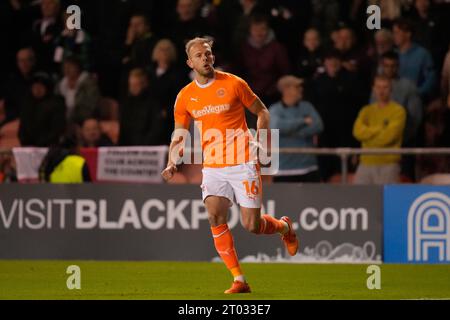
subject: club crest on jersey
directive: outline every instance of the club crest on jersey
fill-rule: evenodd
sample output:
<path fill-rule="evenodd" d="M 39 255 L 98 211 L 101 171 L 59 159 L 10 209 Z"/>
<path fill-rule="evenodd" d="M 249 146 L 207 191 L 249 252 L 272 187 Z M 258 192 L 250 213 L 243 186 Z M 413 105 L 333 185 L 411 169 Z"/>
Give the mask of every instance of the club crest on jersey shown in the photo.
<path fill-rule="evenodd" d="M 220 98 L 223 98 L 226 94 L 226 90 L 224 88 L 220 88 L 216 91 L 216 95 Z"/>

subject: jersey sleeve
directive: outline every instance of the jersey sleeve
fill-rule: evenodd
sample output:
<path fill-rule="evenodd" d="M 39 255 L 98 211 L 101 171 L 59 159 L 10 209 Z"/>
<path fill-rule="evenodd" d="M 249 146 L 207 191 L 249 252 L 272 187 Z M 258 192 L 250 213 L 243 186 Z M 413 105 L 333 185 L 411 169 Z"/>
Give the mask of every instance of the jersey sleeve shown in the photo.
<path fill-rule="evenodd" d="M 249 86 L 246 81 L 238 77 L 236 77 L 237 80 L 236 89 L 238 97 L 245 107 L 249 108 L 255 101 L 257 97 L 256 95 Z"/>
<path fill-rule="evenodd" d="M 187 110 L 187 106 L 186 102 L 181 93 L 179 93 L 176 99 L 174 106 L 174 117 L 175 123 L 183 125 L 184 128 L 188 128 L 191 120 L 191 116 Z"/>

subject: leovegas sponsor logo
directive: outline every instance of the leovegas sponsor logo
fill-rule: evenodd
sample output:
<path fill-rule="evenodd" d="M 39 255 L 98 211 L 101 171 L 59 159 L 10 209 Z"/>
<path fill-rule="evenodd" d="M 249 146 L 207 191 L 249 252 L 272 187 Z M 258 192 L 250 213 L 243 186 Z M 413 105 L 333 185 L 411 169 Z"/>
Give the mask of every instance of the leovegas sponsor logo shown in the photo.
<path fill-rule="evenodd" d="M 230 104 L 221 104 L 219 105 L 208 105 L 199 110 L 193 110 L 193 114 L 194 118 L 198 118 L 209 114 L 218 114 L 230 110 Z"/>

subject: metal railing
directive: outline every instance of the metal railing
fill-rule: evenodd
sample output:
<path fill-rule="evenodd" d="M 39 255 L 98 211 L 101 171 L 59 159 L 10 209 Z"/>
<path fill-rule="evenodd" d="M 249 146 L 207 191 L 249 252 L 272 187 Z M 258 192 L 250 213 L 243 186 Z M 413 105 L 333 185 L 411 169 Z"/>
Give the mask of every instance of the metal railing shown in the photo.
<path fill-rule="evenodd" d="M 341 183 L 346 185 L 348 177 L 348 159 L 350 156 L 363 154 L 370 155 L 390 155 L 394 154 L 405 155 L 450 155 L 450 148 L 400 148 L 396 149 L 390 148 L 280 148 L 278 153 L 302 154 L 323 155 L 336 156 L 340 158 L 341 164 Z M 12 155 L 12 150 L 7 148 L 0 149 L 0 156 L 5 155 Z"/>
<path fill-rule="evenodd" d="M 348 159 L 350 156 L 363 154 L 368 155 L 390 155 L 394 154 L 407 155 L 450 155 L 450 148 L 400 148 L 396 149 L 390 148 L 280 148 L 280 153 L 308 154 L 321 155 L 332 155 L 340 157 L 341 163 L 341 183 L 347 183 L 348 173 Z"/>

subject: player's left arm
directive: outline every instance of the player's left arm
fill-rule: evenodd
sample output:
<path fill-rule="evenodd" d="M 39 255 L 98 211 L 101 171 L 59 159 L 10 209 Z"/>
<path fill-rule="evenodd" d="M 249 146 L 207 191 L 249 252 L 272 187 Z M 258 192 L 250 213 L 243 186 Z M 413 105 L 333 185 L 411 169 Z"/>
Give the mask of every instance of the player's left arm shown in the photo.
<path fill-rule="evenodd" d="M 264 141 L 268 143 L 262 143 L 269 149 L 271 144 L 270 143 L 270 114 L 267 108 L 264 104 L 243 79 L 238 78 L 237 93 L 241 101 L 246 108 L 251 112 L 257 116 L 257 133 L 256 137 L 258 142 L 261 142 L 261 140 L 266 140 Z"/>
<path fill-rule="evenodd" d="M 263 103 L 257 96 L 255 100 L 248 108 L 249 110 L 250 111 L 257 116 L 257 129 L 258 133 L 261 129 L 269 129 L 270 123 L 270 114 L 267 108 Z"/>
<path fill-rule="evenodd" d="M 257 129 L 256 140 L 258 141 L 260 148 L 266 149 L 265 152 L 266 155 L 269 156 L 271 152 L 271 145 L 270 122 L 270 114 L 267 108 L 261 100 L 257 96 L 255 100 L 248 108 L 251 112 L 257 116 Z M 263 150 L 259 149 L 259 153 Z"/>

